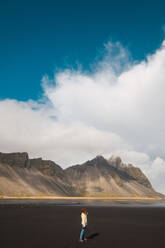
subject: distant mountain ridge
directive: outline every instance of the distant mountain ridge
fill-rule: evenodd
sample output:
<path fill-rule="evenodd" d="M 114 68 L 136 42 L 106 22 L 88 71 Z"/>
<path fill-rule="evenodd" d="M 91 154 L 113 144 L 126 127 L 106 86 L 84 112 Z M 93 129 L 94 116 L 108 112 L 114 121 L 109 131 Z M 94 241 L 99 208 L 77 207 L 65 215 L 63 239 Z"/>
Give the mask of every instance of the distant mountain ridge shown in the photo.
<path fill-rule="evenodd" d="M 3 196 L 67 196 L 81 196 L 122 197 L 162 197 L 163 195 L 155 191 L 148 179 L 142 172 L 140 169 L 130 164 L 124 164 L 119 157 L 112 157 L 108 160 L 101 156 L 97 156 L 97 157 L 80 165 L 75 165 L 63 170 L 59 165 L 49 160 L 42 160 L 42 158 L 30 159 L 27 153 L 0 153 L 0 195 Z"/>

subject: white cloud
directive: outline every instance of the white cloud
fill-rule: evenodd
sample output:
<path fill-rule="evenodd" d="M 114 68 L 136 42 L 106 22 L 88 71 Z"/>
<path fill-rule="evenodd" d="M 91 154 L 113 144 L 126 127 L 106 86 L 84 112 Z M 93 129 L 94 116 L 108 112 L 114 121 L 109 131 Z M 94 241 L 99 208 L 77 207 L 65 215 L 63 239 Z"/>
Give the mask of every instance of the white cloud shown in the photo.
<path fill-rule="evenodd" d="M 165 106 L 165 40 L 160 49 L 139 63 L 131 62 L 128 52 L 118 43 L 114 44 L 110 43 L 106 43 L 104 58 L 99 61 L 93 68 L 93 72 L 85 72 L 81 70 L 64 70 L 55 74 L 54 79 L 49 79 L 48 75 L 42 79 L 43 89 L 43 99 L 37 102 L 32 101 L 24 102 L 19 102 L 15 100 L 9 100 L 0 101 L 0 114 L 1 118 L 0 127 L 0 150 L 5 152 L 18 151 L 27 151 L 32 156 L 43 156 L 44 158 L 51 159 L 64 166 L 85 161 L 98 154 L 119 154 L 126 161 L 134 164 L 142 168 L 144 172 L 148 175 L 155 188 L 165 193 L 165 185 L 162 178 L 165 174 L 165 153 L 164 149 L 165 143 L 164 137 L 165 131 L 165 117 L 163 113 Z"/>
<path fill-rule="evenodd" d="M 34 110 L 34 103 L 26 103 L 9 100 L 0 102 L 0 112 L 2 117 L 0 125 L 0 150 L 9 152 L 16 151 L 28 151 L 31 156 L 42 156 L 45 158 L 54 160 L 64 166 L 79 162 L 81 162 L 98 154 L 110 151 L 114 151 L 119 148 L 124 149 L 128 147 L 120 137 L 115 133 L 97 129 L 94 127 L 85 125 L 79 122 L 70 124 L 68 123 L 60 122 L 52 117 L 52 110 L 45 105 L 36 105 Z"/>

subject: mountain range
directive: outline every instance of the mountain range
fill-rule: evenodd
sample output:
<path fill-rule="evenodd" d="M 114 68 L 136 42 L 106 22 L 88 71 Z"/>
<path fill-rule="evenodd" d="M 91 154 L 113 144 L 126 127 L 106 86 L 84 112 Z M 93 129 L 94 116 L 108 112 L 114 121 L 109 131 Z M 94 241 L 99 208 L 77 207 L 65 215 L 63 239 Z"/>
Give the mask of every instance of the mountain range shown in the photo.
<path fill-rule="evenodd" d="M 58 164 L 50 160 L 43 160 L 40 158 L 30 159 L 27 153 L 0 153 L 0 196 L 19 196 L 17 197 L 26 196 L 73 196 L 117 197 L 149 197 L 160 198 L 164 196 L 154 190 L 150 182 L 140 169 L 130 164 L 123 163 L 120 157 L 115 157 L 113 156 L 108 160 L 102 156 L 98 156 L 82 164 L 78 164 L 63 170 Z"/>

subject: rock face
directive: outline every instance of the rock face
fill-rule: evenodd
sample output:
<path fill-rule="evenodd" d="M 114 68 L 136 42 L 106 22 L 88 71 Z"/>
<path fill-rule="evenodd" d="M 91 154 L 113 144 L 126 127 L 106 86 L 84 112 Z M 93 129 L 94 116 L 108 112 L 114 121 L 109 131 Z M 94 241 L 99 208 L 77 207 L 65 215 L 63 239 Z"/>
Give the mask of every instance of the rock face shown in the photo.
<path fill-rule="evenodd" d="M 76 194 L 80 195 L 89 196 L 124 196 L 133 197 L 140 196 L 145 197 L 160 196 L 160 194 L 155 192 L 146 176 L 142 172 L 139 168 L 134 167 L 130 165 L 123 164 L 120 158 L 112 158 L 108 161 L 101 156 L 97 156 L 97 157 L 81 165 L 77 165 L 66 169 L 66 173 L 68 177 L 68 180 L 72 186 L 76 188 Z"/>
<path fill-rule="evenodd" d="M 11 166 L 15 166 L 24 168 L 28 167 L 29 160 L 28 155 L 27 153 L 0 153 L 0 162 L 3 164 L 7 164 Z"/>
<path fill-rule="evenodd" d="M 0 195 L 17 196 L 32 196 L 36 195 L 40 196 L 45 195 L 57 195 L 64 196 L 71 195 L 72 191 L 71 187 L 66 183 L 65 177 L 65 173 L 61 167 L 53 162 L 48 160 L 42 160 L 41 158 L 33 159 L 29 159 L 28 154 L 26 153 L 9 153 L 11 154 L 0 153 Z"/>
<path fill-rule="evenodd" d="M 134 197 L 136 196 L 147 197 L 161 197 L 162 195 L 154 191 L 150 182 L 140 169 L 128 164 L 124 164 L 119 157 L 112 157 L 108 160 L 101 156 L 97 156 L 97 157 L 80 165 L 75 165 L 64 170 L 57 164 L 49 160 L 42 160 L 42 158 L 30 159 L 29 158 L 27 153 L 0 153 L 0 195 L 15 196 L 45 196 L 49 195 L 60 196 L 122 196 Z"/>

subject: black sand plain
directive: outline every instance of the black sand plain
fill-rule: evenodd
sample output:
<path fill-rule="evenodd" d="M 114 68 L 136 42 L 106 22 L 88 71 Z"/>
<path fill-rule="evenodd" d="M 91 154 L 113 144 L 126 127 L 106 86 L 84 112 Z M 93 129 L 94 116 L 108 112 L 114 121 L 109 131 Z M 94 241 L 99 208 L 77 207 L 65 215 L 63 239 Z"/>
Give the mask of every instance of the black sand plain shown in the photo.
<path fill-rule="evenodd" d="M 86 206 L 88 213 L 88 227 L 86 235 L 88 239 L 87 242 L 79 243 L 80 223 L 80 212 L 81 208 L 85 204 L 76 204 L 71 206 L 63 204 L 28 204 L 22 203 L 16 204 L 0 204 L 0 235 L 1 239 L 0 244 L 0 248 L 77 248 L 81 247 L 88 248 L 141 248 L 165 248 L 165 207 L 149 206 L 126 206 Z"/>

